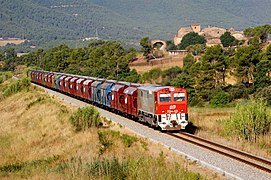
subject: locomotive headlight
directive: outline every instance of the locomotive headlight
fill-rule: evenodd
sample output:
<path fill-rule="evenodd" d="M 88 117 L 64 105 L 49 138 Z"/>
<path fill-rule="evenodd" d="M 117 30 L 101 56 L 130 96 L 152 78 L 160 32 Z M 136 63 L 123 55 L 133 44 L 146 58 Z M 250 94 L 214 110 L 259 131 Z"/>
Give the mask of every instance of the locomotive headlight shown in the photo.
<path fill-rule="evenodd" d="M 181 108 L 181 112 L 184 112 L 183 108 L 182 110 Z"/>
<path fill-rule="evenodd" d="M 165 113 L 164 109 L 163 111 L 162 109 L 162 113 Z"/>

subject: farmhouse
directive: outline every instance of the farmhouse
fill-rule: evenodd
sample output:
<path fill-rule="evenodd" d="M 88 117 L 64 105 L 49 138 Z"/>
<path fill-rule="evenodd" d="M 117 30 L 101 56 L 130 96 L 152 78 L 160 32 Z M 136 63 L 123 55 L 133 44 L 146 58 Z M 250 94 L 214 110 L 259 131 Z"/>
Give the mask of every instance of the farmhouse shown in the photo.
<path fill-rule="evenodd" d="M 235 31 L 233 28 L 227 29 L 216 27 L 209 27 L 201 29 L 201 25 L 199 24 L 193 24 L 188 27 L 181 27 L 174 36 L 173 41 L 175 45 L 181 44 L 180 43 L 181 41 L 184 36 L 189 33 L 193 32 L 197 33 L 205 38 L 207 42 L 206 45 L 209 46 L 217 45 L 221 45 L 220 36 L 224 34 L 226 32 L 230 32 L 232 36 L 233 36 L 238 40 L 246 40 L 245 35 L 244 37 L 243 32 Z"/>
<path fill-rule="evenodd" d="M 201 28 L 200 24 L 193 24 L 189 27 L 182 27 L 177 31 L 177 35 L 176 33 L 173 40 L 175 45 L 178 45 L 181 41 L 184 35 L 185 35 L 191 32 L 195 32 L 197 33 L 201 32 Z"/>

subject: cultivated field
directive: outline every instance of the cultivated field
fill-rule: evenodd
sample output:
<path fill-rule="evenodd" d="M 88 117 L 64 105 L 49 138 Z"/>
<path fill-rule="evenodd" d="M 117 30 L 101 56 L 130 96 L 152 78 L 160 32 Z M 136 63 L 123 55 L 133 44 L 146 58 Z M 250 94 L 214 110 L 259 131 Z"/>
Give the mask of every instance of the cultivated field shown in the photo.
<path fill-rule="evenodd" d="M 16 44 L 17 45 L 22 43 L 26 41 L 26 40 L 18 38 L 12 38 L 6 39 L 0 38 L 0 47 L 3 46 L 7 45 L 8 43 L 12 44 Z"/>

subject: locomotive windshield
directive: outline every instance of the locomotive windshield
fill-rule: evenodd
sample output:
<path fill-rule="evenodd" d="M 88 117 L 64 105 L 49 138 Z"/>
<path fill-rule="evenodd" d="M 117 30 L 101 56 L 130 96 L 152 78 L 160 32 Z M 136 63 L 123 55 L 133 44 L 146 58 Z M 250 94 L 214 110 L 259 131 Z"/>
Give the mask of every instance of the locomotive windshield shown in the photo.
<path fill-rule="evenodd" d="M 170 102 L 171 100 L 171 96 L 168 92 L 167 94 L 160 94 L 159 97 L 160 102 Z"/>
<path fill-rule="evenodd" d="M 181 92 L 177 92 L 179 93 L 174 93 L 174 101 L 185 101 L 185 93 Z"/>

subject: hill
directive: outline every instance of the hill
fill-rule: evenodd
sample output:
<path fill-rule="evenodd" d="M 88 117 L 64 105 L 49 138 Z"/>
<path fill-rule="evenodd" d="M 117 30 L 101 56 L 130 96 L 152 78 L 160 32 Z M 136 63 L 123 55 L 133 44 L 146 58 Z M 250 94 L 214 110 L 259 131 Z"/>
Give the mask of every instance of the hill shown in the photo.
<path fill-rule="evenodd" d="M 239 0 L 235 1 L 211 0 L 202 1 L 194 0 L 174 0 L 170 1 L 162 0 L 140 0 L 136 1 L 128 0 L 117 0 L 113 3 L 109 0 L 91 0 L 87 1 L 83 0 L 61 0 L 57 1 L 49 0 L 2 0 L 0 8 L 0 36 L 5 37 L 15 37 L 32 40 L 37 44 L 43 44 L 52 41 L 70 40 L 81 39 L 87 37 L 97 37 L 105 39 L 113 39 L 122 40 L 131 43 L 138 43 L 139 39 L 144 36 L 149 36 L 153 38 L 172 39 L 174 34 L 180 26 L 186 26 L 195 23 L 200 23 L 204 26 L 216 26 L 228 28 L 232 27 L 238 30 L 259 25 L 270 23 L 271 15 L 271 5 L 268 0 L 254 1 L 256 0 Z"/>

